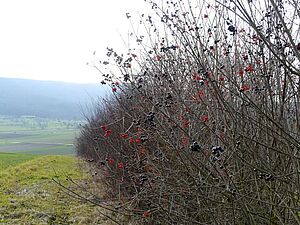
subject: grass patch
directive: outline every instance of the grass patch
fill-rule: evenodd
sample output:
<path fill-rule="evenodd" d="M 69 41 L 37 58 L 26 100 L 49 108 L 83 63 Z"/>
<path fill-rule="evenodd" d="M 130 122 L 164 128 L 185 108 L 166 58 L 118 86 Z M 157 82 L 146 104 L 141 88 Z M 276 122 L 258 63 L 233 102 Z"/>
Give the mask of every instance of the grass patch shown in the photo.
<path fill-rule="evenodd" d="M 38 156 L 27 154 L 23 154 L 5 153 L 0 153 L 0 171 L 2 171 L 7 168 L 12 167 L 18 164 L 23 163 L 27 161 L 31 160 L 37 157 Z"/>
<path fill-rule="evenodd" d="M 99 220 L 103 224 L 111 224 L 96 215 L 96 207 L 76 199 L 66 194 L 52 179 L 59 179 L 63 184 L 76 191 L 80 191 L 78 186 L 73 184 L 70 179 L 82 185 L 91 183 L 85 172 L 79 169 L 77 159 L 70 156 L 30 156 L 23 158 L 23 155 L 17 154 L 14 157 L 13 154 L 1 154 L 3 162 L 8 161 L 7 165 L 5 170 L 0 171 L 0 223 L 11 224 L 99 224 Z M 15 157 L 15 166 L 12 166 L 11 159 Z"/>

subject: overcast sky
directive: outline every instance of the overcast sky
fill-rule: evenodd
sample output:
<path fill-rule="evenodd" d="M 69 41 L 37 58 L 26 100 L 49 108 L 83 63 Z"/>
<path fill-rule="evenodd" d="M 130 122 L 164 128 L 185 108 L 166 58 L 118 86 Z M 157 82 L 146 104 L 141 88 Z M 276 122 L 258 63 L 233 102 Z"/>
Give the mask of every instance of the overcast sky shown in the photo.
<path fill-rule="evenodd" d="M 123 43 L 119 34 L 126 35 L 130 27 L 125 15 L 126 12 L 136 13 L 145 8 L 144 0 L 32 0 L 0 0 L 0 77 L 13 77 L 46 80 L 53 80 L 86 83 L 96 82 L 100 82 L 99 73 L 95 70 L 85 64 L 93 60 L 93 53 L 95 49 L 99 56 L 104 55 L 106 46 L 119 46 Z"/>

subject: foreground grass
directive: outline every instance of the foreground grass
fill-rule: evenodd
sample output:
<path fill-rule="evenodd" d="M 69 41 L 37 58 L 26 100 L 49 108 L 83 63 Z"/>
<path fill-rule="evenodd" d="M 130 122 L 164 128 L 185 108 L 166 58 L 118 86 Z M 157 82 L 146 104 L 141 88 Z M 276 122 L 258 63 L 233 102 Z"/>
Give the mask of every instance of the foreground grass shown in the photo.
<path fill-rule="evenodd" d="M 60 186 L 53 182 L 53 178 L 60 180 L 65 185 L 69 188 L 77 192 L 79 187 L 70 181 L 71 180 L 82 185 L 88 184 L 90 180 L 85 173 L 78 169 L 78 162 L 76 158 L 69 156 L 28 156 L 28 158 L 18 154 L 15 161 L 11 163 L 4 163 L 1 165 L 7 165 L 5 170 L 0 170 L 0 224 L 111 224 L 103 218 L 96 217 L 99 209 L 66 194 Z M 3 155 L 7 159 L 14 158 L 13 154 L 1 154 L 1 161 L 4 162 Z M 16 165 L 16 164 L 23 161 L 23 163 Z M 17 161 L 18 155 L 21 156 Z"/>

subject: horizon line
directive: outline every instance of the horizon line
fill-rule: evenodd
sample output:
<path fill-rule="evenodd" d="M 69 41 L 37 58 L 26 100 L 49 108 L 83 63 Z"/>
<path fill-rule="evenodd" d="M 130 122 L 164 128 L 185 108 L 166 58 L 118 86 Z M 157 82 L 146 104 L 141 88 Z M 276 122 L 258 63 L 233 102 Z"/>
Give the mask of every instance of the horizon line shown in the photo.
<path fill-rule="evenodd" d="M 78 84 L 100 84 L 100 79 L 99 82 L 87 81 L 86 82 L 80 81 L 61 80 L 42 79 L 30 78 L 18 77 L 14 77 L 2 76 L 0 74 L 0 80 L 1 78 L 4 79 L 18 79 L 27 80 L 36 81 L 53 82 L 69 83 Z"/>

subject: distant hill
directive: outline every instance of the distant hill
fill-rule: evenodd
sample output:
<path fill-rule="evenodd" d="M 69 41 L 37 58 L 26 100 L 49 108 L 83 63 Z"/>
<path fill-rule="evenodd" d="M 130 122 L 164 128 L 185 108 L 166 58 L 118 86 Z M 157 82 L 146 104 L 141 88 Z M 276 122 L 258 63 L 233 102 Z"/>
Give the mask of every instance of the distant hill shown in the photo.
<path fill-rule="evenodd" d="M 25 115 L 32 115 L 46 118 L 69 119 L 83 119 L 83 110 L 95 100 L 100 97 L 104 97 L 106 95 L 107 89 L 99 84 L 80 84 L 60 82 L 50 81 L 43 81 L 9 78 L 0 78 L 0 115 L 20 116 Z"/>

